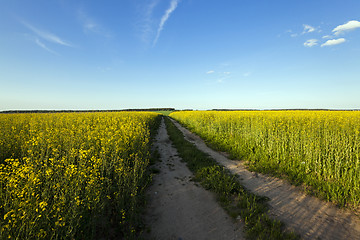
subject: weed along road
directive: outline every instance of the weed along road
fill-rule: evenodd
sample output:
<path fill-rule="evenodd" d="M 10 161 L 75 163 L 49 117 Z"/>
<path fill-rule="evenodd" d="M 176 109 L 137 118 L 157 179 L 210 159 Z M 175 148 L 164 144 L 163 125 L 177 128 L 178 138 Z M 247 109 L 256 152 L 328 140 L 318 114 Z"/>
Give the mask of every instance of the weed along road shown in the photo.
<path fill-rule="evenodd" d="M 177 150 L 173 147 L 166 130 L 165 124 L 163 119 L 156 139 L 155 146 L 160 154 L 160 160 L 154 165 L 160 172 L 153 177 L 153 184 L 148 191 L 149 197 L 148 210 L 145 217 L 145 221 L 148 227 L 144 237 L 146 239 L 159 239 L 168 240 L 172 239 L 179 240 L 224 239 L 244 239 L 243 228 L 241 223 L 232 219 L 216 201 L 214 195 L 210 192 L 205 190 L 192 180 L 193 175 L 179 156 Z"/>

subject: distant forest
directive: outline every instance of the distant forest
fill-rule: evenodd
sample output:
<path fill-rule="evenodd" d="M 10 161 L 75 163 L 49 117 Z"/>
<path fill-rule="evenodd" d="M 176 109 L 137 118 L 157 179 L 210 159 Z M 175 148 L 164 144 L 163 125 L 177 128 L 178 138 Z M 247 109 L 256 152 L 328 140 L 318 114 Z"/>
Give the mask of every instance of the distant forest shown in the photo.
<path fill-rule="evenodd" d="M 14 110 L 0 111 L 0 113 L 56 113 L 89 112 L 121 112 L 128 111 L 126 112 L 133 111 L 150 111 L 155 112 L 164 111 L 181 111 L 173 108 L 145 108 L 143 109 L 131 109 L 109 110 Z M 207 110 L 210 111 L 360 111 L 360 109 L 210 109 L 212 110 Z M 183 109 L 182 111 L 193 111 L 193 109 Z"/>
<path fill-rule="evenodd" d="M 115 112 L 134 111 L 175 111 L 175 109 L 173 108 L 149 108 L 145 109 L 132 109 L 112 110 L 12 110 L 4 111 L 0 112 L 1 113 L 62 113 L 89 112 Z"/>

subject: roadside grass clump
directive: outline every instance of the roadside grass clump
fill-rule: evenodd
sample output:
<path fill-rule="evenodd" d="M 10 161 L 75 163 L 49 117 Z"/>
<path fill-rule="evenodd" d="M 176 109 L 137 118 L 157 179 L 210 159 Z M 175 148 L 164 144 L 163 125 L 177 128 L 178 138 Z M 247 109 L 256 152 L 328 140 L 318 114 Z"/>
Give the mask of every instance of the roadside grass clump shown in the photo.
<path fill-rule="evenodd" d="M 296 239 L 300 238 L 296 234 L 285 231 L 284 225 L 280 222 L 271 218 L 267 215 L 268 207 L 266 203 L 267 198 L 254 195 L 245 189 L 239 182 L 236 177 L 223 167 L 218 165 L 210 156 L 197 149 L 195 145 L 185 140 L 183 135 L 179 129 L 173 124 L 169 118 L 165 118 L 166 127 L 171 140 L 177 149 L 181 158 L 186 162 L 188 167 L 194 174 L 194 180 L 200 182 L 203 187 L 208 190 L 214 192 L 218 200 L 224 209 L 228 212 L 231 217 L 236 218 L 240 216 L 245 224 L 245 229 L 248 239 Z"/>
<path fill-rule="evenodd" d="M 321 198 L 334 203 L 341 207 L 347 207 L 355 210 L 360 208 L 360 111 L 354 111 L 183 111 L 171 113 L 170 117 L 175 119 L 207 141 L 207 143 L 218 150 L 228 152 L 233 158 L 247 161 L 250 170 L 269 174 L 288 179 L 293 185 L 303 185 L 304 190 Z"/>
<path fill-rule="evenodd" d="M 156 124 L 159 115 L 155 113 L 138 112 L 122 113 L 62 113 L 40 114 L 0 114 L 0 239 L 137 239 L 137 233 L 141 227 L 141 212 L 144 205 L 144 191 L 150 180 L 148 169 L 150 154 L 150 131 Z"/>

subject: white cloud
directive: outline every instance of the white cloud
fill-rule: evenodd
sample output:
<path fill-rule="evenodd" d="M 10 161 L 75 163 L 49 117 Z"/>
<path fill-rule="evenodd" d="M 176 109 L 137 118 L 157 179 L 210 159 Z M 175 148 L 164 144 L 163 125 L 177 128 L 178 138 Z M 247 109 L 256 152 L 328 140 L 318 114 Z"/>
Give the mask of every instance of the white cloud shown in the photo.
<path fill-rule="evenodd" d="M 154 29 L 153 31 L 154 25 L 153 12 L 155 8 L 158 4 L 160 0 L 154 0 L 147 4 L 143 5 L 142 3 L 140 6 L 141 18 L 136 25 L 139 30 L 140 34 L 140 37 L 143 42 L 148 43 L 152 41 L 152 37 L 154 33 Z"/>
<path fill-rule="evenodd" d="M 170 16 L 172 12 L 176 9 L 179 2 L 179 0 L 171 0 L 170 7 L 166 10 L 164 15 L 162 17 L 160 23 L 158 27 L 156 36 L 153 43 L 153 46 L 155 46 L 160 36 L 160 34 L 163 29 L 164 25 Z"/>
<path fill-rule="evenodd" d="M 28 23 L 23 21 L 22 23 L 29 29 L 35 33 L 37 35 L 47 41 L 61 45 L 65 46 L 72 47 L 72 45 L 63 40 L 59 37 L 54 34 L 41 30 L 33 26 Z"/>
<path fill-rule="evenodd" d="M 332 36 L 328 35 L 326 35 L 321 38 L 326 39 L 332 38 Z"/>
<path fill-rule="evenodd" d="M 151 17 L 153 11 L 156 6 L 158 5 L 159 1 L 160 0 L 155 0 L 151 2 L 150 3 L 150 4 L 146 6 L 146 8 L 145 13 L 146 17 Z"/>
<path fill-rule="evenodd" d="M 217 80 L 215 80 L 219 83 L 223 83 L 226 82 L 227 79 L 231 79 L 232 78 L 230 74 L 232 73 L 230 72 L 219 72 L 217 75 Z"/>
<path fill-rule="evenodd" d="M 304 29 L 302 34 L 314 32 L 316 29 L 313 27 L 309 25 L 305 24 L 303 24 Z"/>
<path fill-rule="evenodd" d="M 307 24 L 303 24 L 303 31 L 300 33 L 293 32 L 292 30 L 287 30 L 286 32 L 290 34 L 291 37 L 295 38 L 308 33 L 315 32 L 317 29 L 316 28 L 312 26 Z"/>
<path fill-rule="evenodd" d="M 206 74 L 211 74 L 215 72 L 214 70 L 209 70 L 211 71 L 207 71 Z"/>
<path fill-rule="evenodd" d="M 360 22 L 355 20 L 351 20 L 353 21 L 348 21 L 348 22 L 342 25 L 340 25 L 333 29 L 332 32 L 337 36 L 346 32 L 356 29 L 356 28 L 360 28 Z"/>
<path fill-rule="evenodd" d="M 347 40 L 343 38 L 338 38 L 340 39 L 334 39 L 326 41 L 325 43 L 321 45 L 321 47 L 328 46 L 337 45 L 345 42 Z"/>
<path fill-rule="evenodd" d="M 304 41 L 304 46 L 307 47 L 312 47 L 316 45 L 318 45 L 318 40 L 316 39 L 311 39 L 307 40 L 305 43 Z"/>
<path fill-rule="evenodd" d="M 37 38 L 36 37 L 35 42 L 36 44 L 47 51 L 53 54 L 58 55 L 56 52 L 50 49 L 43 43 Z"/>
<path fill-rule="evenodd" d="M 299 35 L 296 33 L 292 33 L 294 32 L 290 29 L 285 32 L 288 34 L 290 34 L 291 37 L 296 37 Z M 280 33 L 279 35 L 281 35 Z"/>

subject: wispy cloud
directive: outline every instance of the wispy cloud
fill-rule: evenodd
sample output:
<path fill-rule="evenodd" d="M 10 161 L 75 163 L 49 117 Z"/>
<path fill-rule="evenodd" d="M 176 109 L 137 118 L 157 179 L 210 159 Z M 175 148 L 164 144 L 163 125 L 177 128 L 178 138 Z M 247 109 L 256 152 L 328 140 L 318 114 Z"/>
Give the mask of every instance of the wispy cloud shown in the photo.
<path fill-rule="evenodd" d="M 316 45 L 318 45 L 318 40 L 316 39 L 311 39 L 307 40 L 305 43 L 304 41 L 304 46 L 307 47 L 312 47 Z"/>
<path fill-rule="evenodd" d="M 293 33 L 294 32 L 290 29 L 284 32 L 287 34 L 290 34 L 291 37 L 295 37 L 299 34 Z M 277 35 L 280 37 L 282 34 Z"/>
<path fill-rule="evenodd" d="M 135 26 L 139 29 L 140 35 L 141 40 L 146 43 L 149 43 L 153 41 L 155 22 L 153 15 L 154 10 L 158 4 L 160 0 L 154 0 L 152 1 L 151 1 L 147 4 L 141 4 L 139 8 L 140 8 L 141 16 L 140 21 L 139 19 Z"/>
<path fill-rule="evenodd" d="M 338 39 L 334 39 L 326 41 L 325 43 L 320 46 L 322 47 L 327 46 L 331 46 L 340 44 L 346 42 L 346 39 L 344 38 L 340 38 Z"/>
<path fill-rule="evenodd" d="M 220 83 L 224 83 L 227 79 L 231 79 L 230 73 L 221 73 L 216 80 L 216 82 Z"/>
<path fill-rule="evenodd" d="M 291 30 L 291 29 L 286 31 L 286 33 L 290 35 L 291 37 L 296 38 L 294 37 L 299 37 L 306 34 L 314 32 L 318 30 L 319 32 L 321 31 L 316 28 L 312 26 L 307 24 L 303 24 L 303 30 L 300 34 L 298 31 L 298 33 Z"/>
<path fill-rule="evenodd" d="M 72 45 L 54 34 L 43 30 L 41 30 L 26 22 L 22 21 L 22 24 L 32 31 L 34 33 L 39 37 L 49 42 L 69 47 L 72 47 Z"/>
<path fill-rule="evenodd" d="M 153 0 L 151 3 L 146 6 L 145 15 L 145 19 L 149 21 L 151 18 L 154 8 L 158 5 L 159 1 L 160 0 Z"/>
<path fill-rule="evenodd" d="M 226 80 L 231 78 L 231 72 L 225 71 L 227 72 L 221 71 L 210 70 L 205 73 L 210 76 L 208 77 L 210 78 L 217 83 L 221 83 L 221 84 L 225 82 Z"/>
<path fill-rule="evenodd" d="M 84 32 L 87 33 L 93 33 L 101 35 L 106 37 L 110 37 L 110 34 L 105 30 L 103 26 L 96 21 L 86 13 L 83 9 L 79 9 L 78 12 L 78 17 L 82 24 Z"/>
<path fill-rule="evenodd" d="M 232 78 L 231 73 L 232 72 L 217 72 L 216 77 L 216 82 L 218 83 L 222 83 L 227 82 L 225 81 Z"/>
<path fill-rule="evenodd" d="M 169 18 L 171 14 L 177 7 L 180 0 L 171 0 L 169 8 L 166 10 L 160 21 L 160 23 L 158 27 L 156 36 L 153 43 L 153 46 L 155 46 L 157 42 L 164 27 L 164 25 Z"/>
<path fill-rule="evenodd" d="M 302 33 L 303 34 L 304 34 L 313 32 L 317 29 L 309 25 L 305 24 L 303 24 L 304 29 Z"/>
<path fill-rule="evenodd" d="M 36 44 L 45 50 L 53 54 L 58 55 L 58 53 L 57 53 L 51 49 L 49 48 L 42 42 L 37 38 L 36 37 L 35 42 Z"/>
<path fill-rule="evenodd" d="M 360 28 L 360 22 L 355 20 L 351 20 L 344 24 L 338 26 L 331 31 L 337 36 L 349 31 L 353 30 L 357 28 Z"/>

